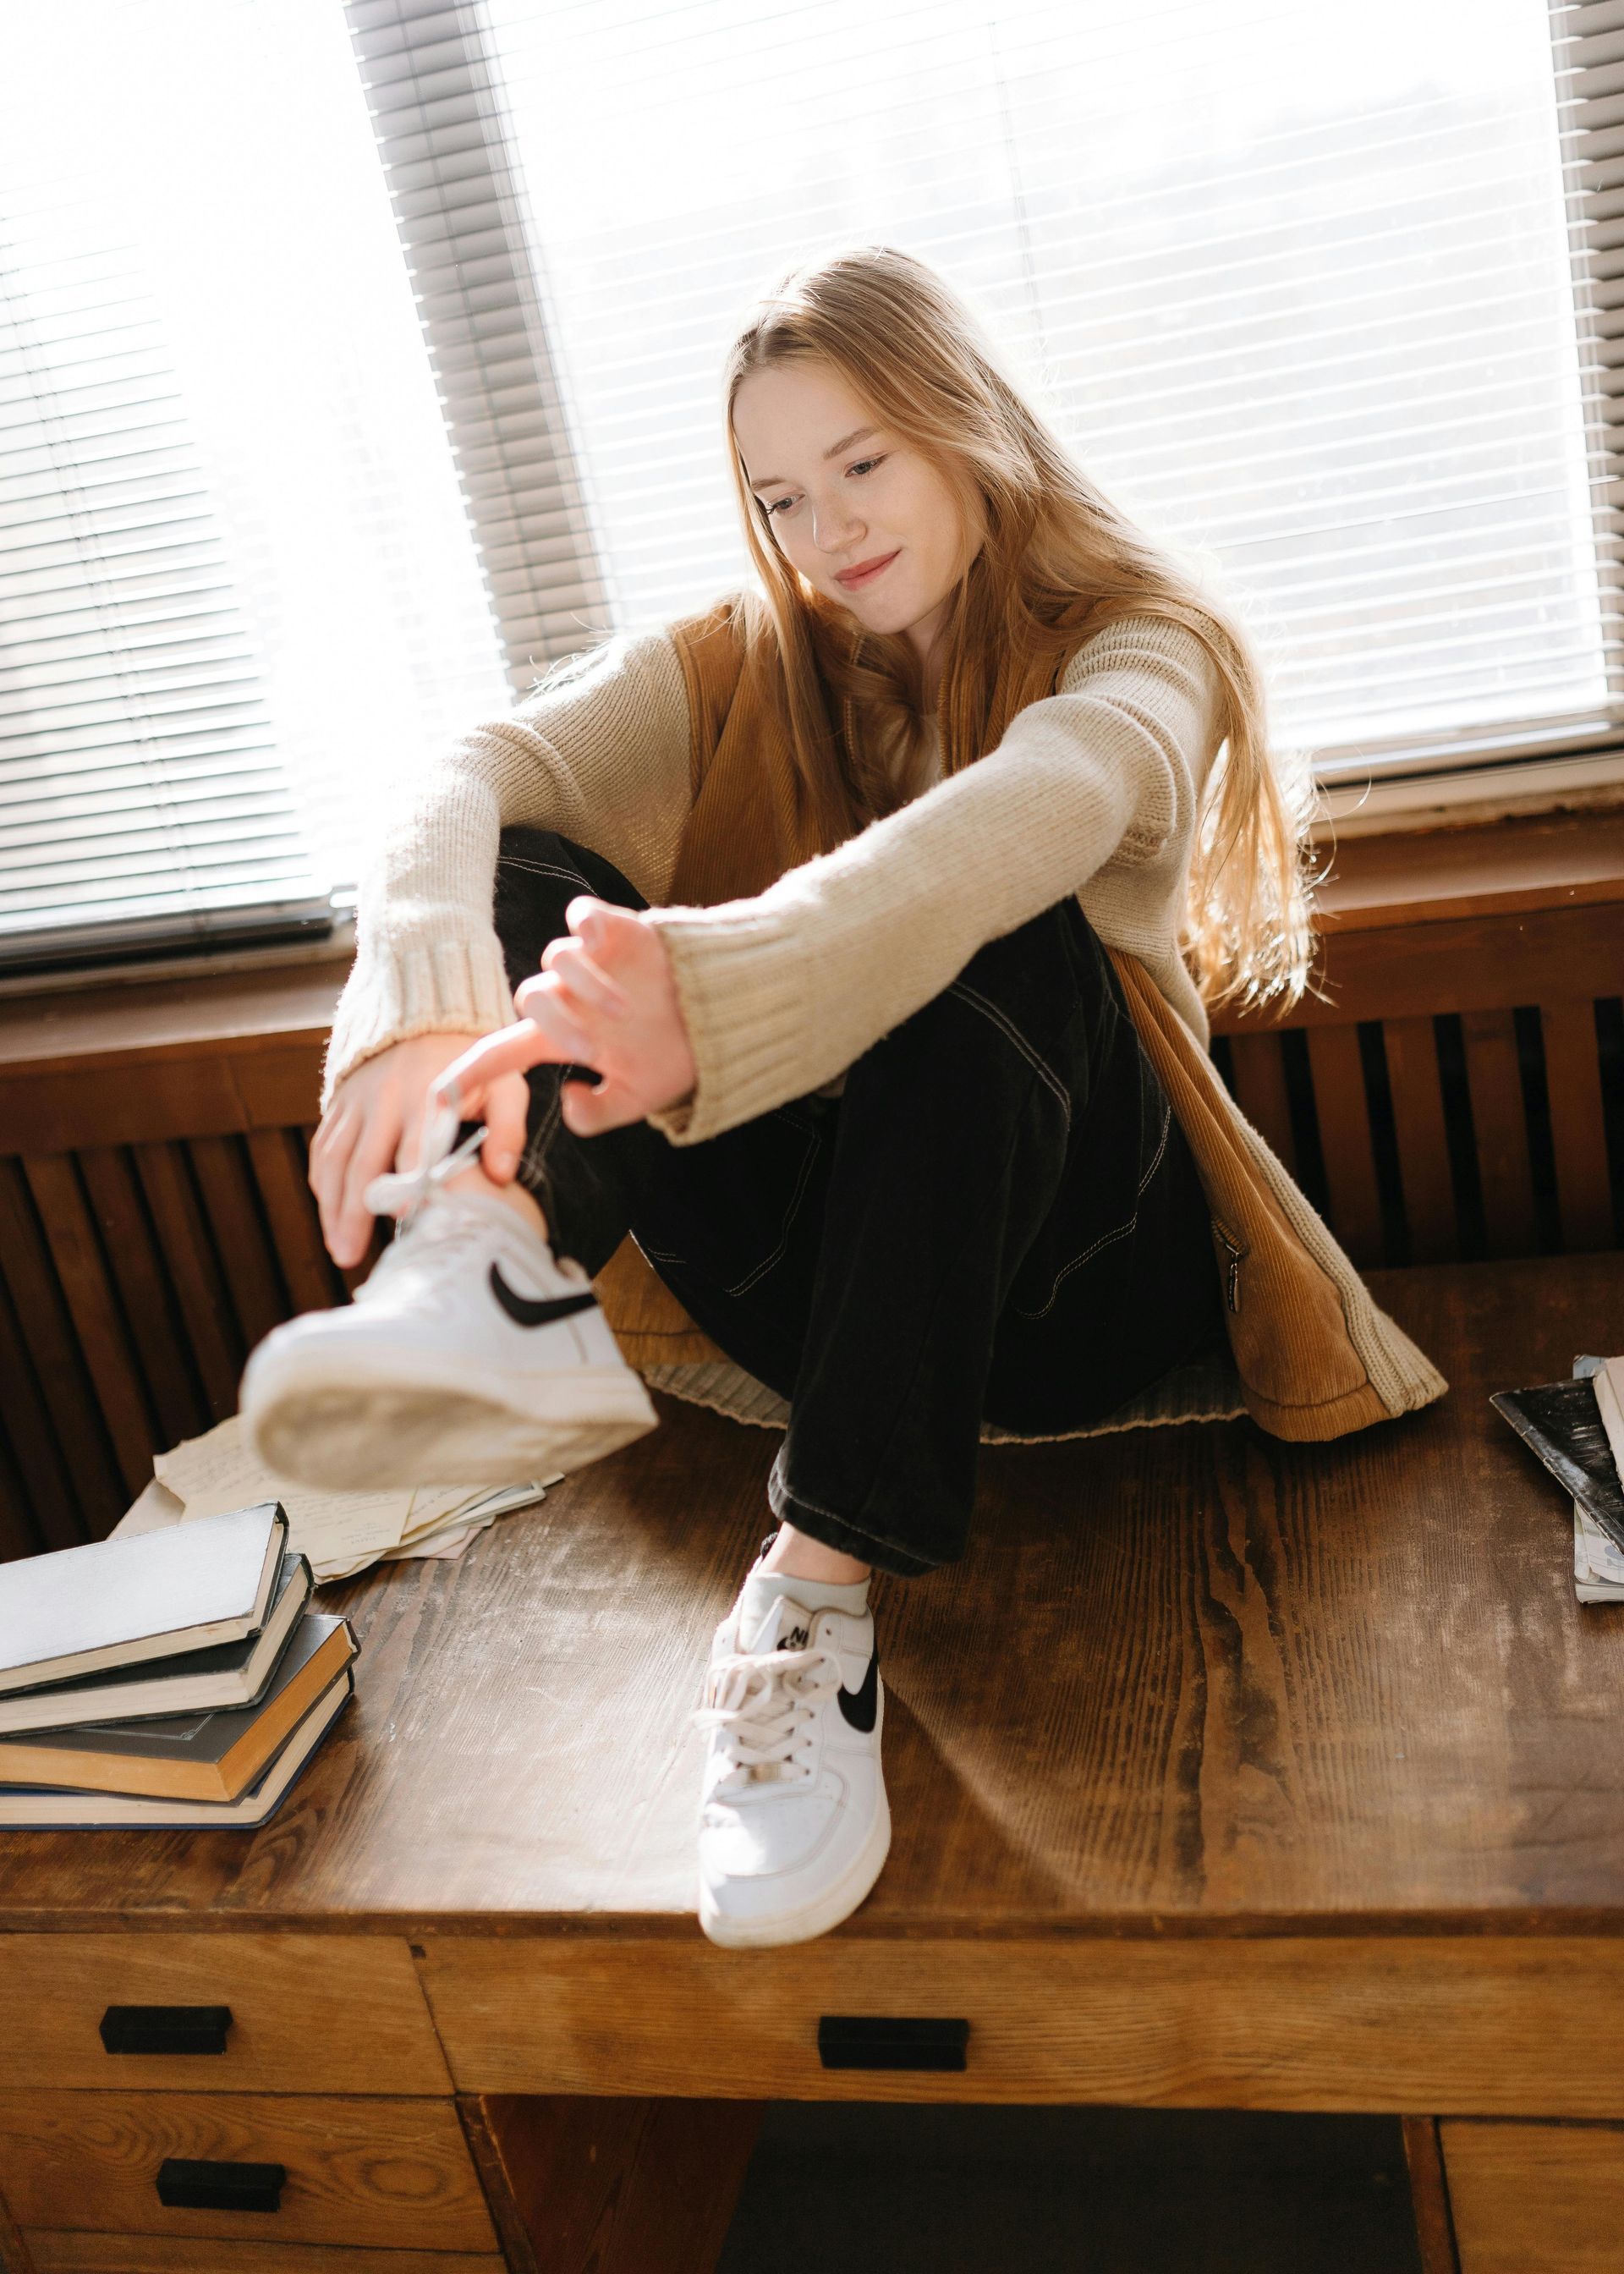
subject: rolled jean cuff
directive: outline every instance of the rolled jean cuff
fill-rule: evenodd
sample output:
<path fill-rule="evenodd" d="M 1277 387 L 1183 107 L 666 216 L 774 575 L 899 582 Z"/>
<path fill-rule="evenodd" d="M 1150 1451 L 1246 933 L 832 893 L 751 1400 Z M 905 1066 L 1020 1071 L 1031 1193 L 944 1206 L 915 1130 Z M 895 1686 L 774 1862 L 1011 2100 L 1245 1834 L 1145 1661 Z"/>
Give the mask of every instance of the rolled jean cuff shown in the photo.
<path fill-rule="evenodd" d="M 924 1576 L 940 1565 L 880 1535 L 861 1530 L 847 1519 L 796 1495 L 784 1480 L 784 1449 L 782 1446 L 770 1470 L 767 1489 L 770 1507 L 779 1522 L 791 1524 L 797 1531 L 831 1548 L 871 1564 L 874 1568 L 900 1577 Z"/>

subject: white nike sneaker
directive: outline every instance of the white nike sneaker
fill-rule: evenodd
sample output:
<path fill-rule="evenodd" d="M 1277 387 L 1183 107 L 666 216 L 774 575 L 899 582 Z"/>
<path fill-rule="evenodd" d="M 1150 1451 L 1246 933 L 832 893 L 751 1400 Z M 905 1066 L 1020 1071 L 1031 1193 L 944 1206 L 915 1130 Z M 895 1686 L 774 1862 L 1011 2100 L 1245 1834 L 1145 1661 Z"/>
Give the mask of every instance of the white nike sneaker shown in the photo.
<path fill-rule="evenodd" d="M 555 1261 L 546 1240 L 505 1202 L 474 1192 L 448 1193 L 443 1186 L 473 1156 L 483 1130 L 450 1153 L 456 1116 L 436 1116 L 417 1171 L 372 1179 L 365 1197 L 378 1214 L 402 1197 L 409 1206 L 401 1227 L 350 1306 L 305 1314 L 276 1327 L 250 1355 L 239 1400 L 246 1429 L 261 1459 L 284 1477 L 334 1490 L 508 1481 L 581 1467 L 654 1428 L 658 1419 L 640 1377 L 624 1360 L 581 1264 Z"/>
<path fill-rule="evenodd" d="M 853 1911 L 872 1888 L 890 1849 L 891 1820 L 879 1758 L 883 1706 L 871 1614 L 853 1615 L 816 1604 L 816 1583 L 806 1582 L 807 1604 L 778 1594 L 754 1634 L 741 1637 L 739 1602 L 717 1630 L 697 1725 L 709 1732 L 701 1811 L 699 1920 L 712 1942 L 739 1947 L 786 1944 L 822 1935 Z"/>

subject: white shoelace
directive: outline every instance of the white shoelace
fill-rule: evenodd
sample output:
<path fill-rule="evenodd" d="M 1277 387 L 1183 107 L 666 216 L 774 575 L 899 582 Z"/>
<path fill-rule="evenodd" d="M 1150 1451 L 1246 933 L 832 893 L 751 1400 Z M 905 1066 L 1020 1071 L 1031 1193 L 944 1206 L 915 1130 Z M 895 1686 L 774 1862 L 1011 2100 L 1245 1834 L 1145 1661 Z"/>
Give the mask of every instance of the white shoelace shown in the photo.
<path fill-rule="evenodd" d="M 354 1299 L 359 1303 L 381 1286 L 391 1286 L 432 1250 L 437 1265 L 454 1248 L 487 1244 L 492 1236 L 490 1217 L 484 1203 L 459 1209 L 455 1195 L 444 1195 L 452 1205 L 430 1207 L 442 1193 L 447 1183 L 473 1159 L 487 1132 L 481 1125 L 452 1150 L 452 1142 L 462 1117 L 455 1088 L 426 1114 L 420 1132 L 417 1159 L 411 1170 L 379 1175 L 369 1182 L 363 1195 L 367 1206 L 375 1215 L 399 1214 L 398 1230 L 365 1283 L 356 1290 Z M 546 1254 L 553 1269 L 573 1286 L 591 1284 L 580 1262 Z"/>
<path fill-rule="evenodd" d="M 711 1702 L 693 1713 L 694 1723 L 699 1729 L 719 1733 L 728 1768 L 711 1793 L 733 1797 L 751 1787 L 801 1781 L 787 1773 L 810 1720 L 825 1698 L 843 1684 L 838 1656 L 826 1646 L 791 1652 L 735 1654 L 718 1660 L 709 1671 L 708 1684 Z"/>
<path fill-rule="evenodd" d="M 453 1151 L 452 1141 L 462 1117 L 455 1088 L 426 1113 L 419 1133 L 417 1160 L 412 1170 L 380 1174 L 369 1182 L 363 1195 L 366 1207 L 375 1215 L 399 1215 L 403 1226 L 416 1216 L 427 1200 L 474 1157 L 487 1132 L 480 1125 Z"/>

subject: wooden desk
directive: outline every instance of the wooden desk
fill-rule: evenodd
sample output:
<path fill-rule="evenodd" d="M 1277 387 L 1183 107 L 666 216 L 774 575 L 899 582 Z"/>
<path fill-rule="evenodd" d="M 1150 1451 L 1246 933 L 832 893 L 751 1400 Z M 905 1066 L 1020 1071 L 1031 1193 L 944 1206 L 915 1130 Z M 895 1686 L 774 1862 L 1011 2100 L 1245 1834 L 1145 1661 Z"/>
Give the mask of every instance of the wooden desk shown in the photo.
<path fill-rule="evenodd" d="M 320 1591 L 360 1635 L 357 1701 L 279 1816 L 259 1834 L 0 1834 L 1 2184 L 42 2272 L 138 2263 L 91 2252 L 64 2158 L 143 2169 L 141 2135 L 192 2139 L 217 2095 L 244 2095 L 229 2136 L 332 2116 L 360 2170 L 368 2126 L 398 2142 L 402 2180 L 376 2263 L 401 2274 L 495 2263 L 497 2240 L 458 2147 L 453 2095 L 508 2254 L 549 2248 L 520 2234 L 564 2127 L 694 2103 L 685 2151 L 741 2167 L 748 2104 L 764 2097 L 1055 2101 L 1401 2112 L 1424 2158 L 1442 2116 L 1466 2274 L 1509 2274 L 1485 2120 L 1624 2120 L 1624 1620 L 1573 1600 L 1568 1505 L 1486 1403 L 1490 1389 L 1566 1375 L 1576 1351 L 1624 1349 L 1624 1257 L 1610 1254 L 1373 1273 L 1372 1288 L 1450 1377 L 1451 1395 L 1425 1412 L 1324 1448 L 1287 1448 L 1238 1423 L 987 1452 L 974 1553 L 951 1572 L 877 1586 L 896 1844 L 875 1895 L 832 1937 L 776 1952 L 724 1953 L 703 1940 L 693 1916 L 691 1839 L 700 1752 L 688 1725 L 709 1636 L 763 1530 L 773 1436 L 666 1403 L 662 1429 L 483 1535 L 460 1564 L 400 1564 Z M 823 2014 L 957 2016 L 971 2022 L 965 2070 L 885 2074 L 821 2066 L 816 2024 Z M 111 2001 L 229 2003 L 242 2023 L 221 2059 L 105 2056 L 95 2023 Z M 1524 2207 L 1566 2139 L 1624 2174 L 1624 2132 L 1555 2133 L 1505 2125 Z M 229 2261 L 265 2274 L 327 2266 L 332 2210 L 304 2200 L 282 2255 Z M 152 2263 L 215 2268 L 165 2240 Z"/>

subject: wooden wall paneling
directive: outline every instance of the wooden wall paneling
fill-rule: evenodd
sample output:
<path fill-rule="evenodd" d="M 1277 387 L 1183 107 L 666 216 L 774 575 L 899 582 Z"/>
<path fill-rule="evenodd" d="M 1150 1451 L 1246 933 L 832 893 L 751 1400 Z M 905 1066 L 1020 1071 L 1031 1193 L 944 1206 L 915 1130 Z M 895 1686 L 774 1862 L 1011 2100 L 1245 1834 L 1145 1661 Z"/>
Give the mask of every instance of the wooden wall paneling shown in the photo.
<path fill-rule="evenodd" d="M 222 1419 L 237 1411 L 237 1391 L 245 1351 L 207 1227 L 192 1185 L 189 1165 L 181 1145 L 167 1142 L 132 1147 L 131 1152 L 175 1291 L 212 1422 Z"/>
<path fill-rule="evenodd" d="M 1276 1034 L 1237 1034 L 1230 1039 L 1237 1098 L 1242 1111 L 1291 1174 L 1297 1175 L 1296 1148 L 1280 1035 Z"/>
<path fill-rule="evenodd" d="M 0 1069 L 0 1148 L 13 1152 L 70 1151 L 85 1145 L 163 1141 L 180 1134 L 241 1128 L 244 1113 L 223 1053 L 205 1057 L 112 1065 L 93 1057 L 76 1065 Z"/>
<path fill-rule="evenodd" d="M 1385 1020 L 1383 1035 L 1412 1263 L 1458 1261 L 1459 1235 L 1433 1023 L 1431 1015 Z"/>
<path fill-rule="evenodd" d="M 306 1181 L 305 1163 L 297 1130 L 284 1128 L 251 1132 L 245 1142 L 274 1246 L 276 1255 L 292 1306 L 297 1311 L 328 1308 L 342 1299 L 342 1284 L 323 1246 L 314 1198 Z"/>
<path fill-rule="evenodd" d="M 1613 1247 L 1616 1239 L 1608 1164 L 1595 1006 L 1589 998 L 1546 1004 L 1540 1007 L 1559 1208 L 1565 1253 L 1582 1253 Z"/>
<path fill-rule="evenodd" d="M 44 1544 L 35 1530 L 22 1480 L 4 1429 L 0 1427 L 0 1563 L 36 1553 Z M 0 2268 L 4 2268 L 4 2258 L 0 2255 Z"/>
<path fill-rule="evenodd" d="M 0 1157 L 0 1262 L 40 1388 L 49 1423 L 70 1474 L 78 1502 L 78 1537 L 101 1538 L 125 1503 L 121 1473 L 109 1443 L 19 1162 Z M 51 1545 L 71 1543 L 53 1536 Z"/>
<path fill-rule="evenodd" d="M 74 1484 L 64 1463 L 13 1306 L 9 1288 L 0 1278 L 0 1383 L 5 1387 L 4 1423 L 8 1446 L 34 1536 L 28 1552 L 72 1545 L 94 1536 L 81 1510 Z"/>
<path fill-rule="evenodd" d="M 193 1141 L 186 1146 L 246 1352 L 289 1314 L 289 1307 L 259 1209 L 255 1186 L 237 1141 L 228 1137 L 209 1137 Z"/>
<path fill-rule="evenodd" d="M 1538 1252 L 1525 1107 L 1512 1009 L 1467 1010 L 1462 1022 L 1476 1154 L 1479 1170 L 1488 1253 L 1492 1257 L 1526 1256 Z"/>
<path fill-rule="evenodd" d="M 144 1374 L 162 1444 L 166 1448 L 208 1426 L 202 1391 L 190 1358 L 181 1314 L 127 1150 L 117 1147 L 87 1148 L 78 1156 L 81 1177 L 128 1325 L 134 1355 Z"/>
<path fill-rule="evenodd" d="M 25 1157 L 22 1164 L 117 1460 L 127 1499 L 133 1499 L 149 1481 L 157 1430 L 129 1332 L 71 1155 Z"/>
<path fill-rule="evenodd" d="M 1624 994 L 1624 907 L 1613 903 L 1550 907 L 1514 915 L 1485 913 L 1458 920 L 1407 922 L 1370 928 L 1333 927 L 1325 934 L 1315 980 L 1324 991 L 1303 998 L 1284 1023 L 1299 1027 L 1336 1026 L 1447 1011 L 1504 1008 L 1571 997 L 1578 972 L 1592 995 Z M 1232 1034 L 1269 1028 L 1275 1021 L 1225 1010 L 1212 1020 L 1214 1031 Z"/>
<path fill-rule="evenodd" d="M 321 1082 L 321 1067 L 328 1035 L 325 1030 L 314 1035 L 289 1036 L 274 1047 L 244 1045 L 234 1055 L 232 1067 L 234 1083 L 240 1100 L 244 1129 L 297 1126 L 319 1104 Z"/>
<path fill-rule="evenodd" d="M 1311 1027 L 1307 1040 L 1318 1127 L 1329 1194 L 1329 1226 L 1357 1266 L 1380 1265 L 1384 1259 L 1385 1238 L 1357 1030 L 1357 1027 Z"/>

